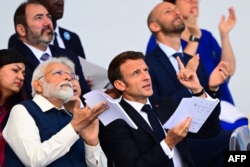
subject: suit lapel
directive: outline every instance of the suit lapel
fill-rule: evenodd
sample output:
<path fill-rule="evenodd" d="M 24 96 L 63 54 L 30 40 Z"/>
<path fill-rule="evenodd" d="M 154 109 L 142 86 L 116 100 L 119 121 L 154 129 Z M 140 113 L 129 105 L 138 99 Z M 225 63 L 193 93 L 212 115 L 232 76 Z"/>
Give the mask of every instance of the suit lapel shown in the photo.
<path fill-rule="evenodd" d="M 174 81 L 179 83 L 179 82 L 176 76 L 176 72 L 172 64 L 166 54 L 162 51 L 158 45 L 157 45 L 155 50 L 153 51 L 155 51 L 155 55 L 161 65 L 165 68 L 167 73 L 169 74 L 170 78 L 172 78 L 173 81 L 174 79 Z"/>
<path fill-rule="evenodd" d="M 167 111 L 167 104 L 162 104 L 161 101 L 157 101 L 155 98 L 151 98 L 151 96 L 149 99 L 152 107 L 153 109 L 156 113 L 156 114 L 162 125 L 165 124 L 166 121 L 171 117 L 172 113 L 168 112 Z"/>
<path fill-rule="evenodd" d="M 31 68 L 33 72 L 34 70 L 40 63 L 39 61 L 32 51 L 21 41 L 19 41 L 18 44 L 19 45 L 18 48 L 20 49 L 20 53 L 24 56 L 26 57 L 26 61 L 28 62 L 29 66 L 29 68 Z"/>
<path fill-rule="evenodd" d="M 57 52 L 55 48 L 55 46 L 51 45 L 49 45 L 50 50 L 52 55 L 50 56 L 55 57 L 60 57 L 58 53 L 57 55 Z"/>
<path fill-rule="evenodd" d="M 153 132 L 151 128 L 141 115 L 129 104 L 122 98 L 121 102 L 120 103 L 120 104 L 123 108 L 125 111 L 129 116 L 135 123 L 136 125 L 145 131 L 151 136 L 153 137 L 156 143 L 157 143 L 157 139 L 155 137 Z"/>

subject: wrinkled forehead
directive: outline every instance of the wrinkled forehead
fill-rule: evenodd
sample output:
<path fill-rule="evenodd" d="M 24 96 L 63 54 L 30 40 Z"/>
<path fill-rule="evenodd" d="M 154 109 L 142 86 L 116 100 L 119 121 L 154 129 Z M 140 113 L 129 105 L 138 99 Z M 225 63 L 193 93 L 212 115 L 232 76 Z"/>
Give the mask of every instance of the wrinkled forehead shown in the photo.
<path fill-rule="evenodd" d="M 72 72 L 74 72 L 72 69 L 64 64 L 55 62 L 51 62 L 53 63 L 48 64 L 46 68 L 44 69 L 44 73 L 58 69 L 65 71 Z"/>
<path fill-rule="evenodd" d="M 122 73 L 125 72 L 129 72 L 134 71 L 138 69 L 148 68 L 147 67 L 147 66 L 144 60 L 142 59 L 137 59 L 135 60 L 129 59 L 125 61 L 121 66 L 121 68 L 120 68 Z"/>

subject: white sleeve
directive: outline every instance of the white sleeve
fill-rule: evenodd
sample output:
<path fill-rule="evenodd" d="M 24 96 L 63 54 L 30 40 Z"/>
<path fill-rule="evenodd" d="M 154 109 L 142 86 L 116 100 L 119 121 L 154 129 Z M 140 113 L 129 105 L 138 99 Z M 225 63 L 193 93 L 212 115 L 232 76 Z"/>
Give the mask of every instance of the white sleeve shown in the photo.
<path fill-rule="evenodd" d="M 173 158 L 173 151 L 170 150 L 170 149 L 164 140 L 163 139 L 160 143 L 161 146 L 163 150 L 168 157 L 169 159 Z"/>
<path fill-rule="evenodd" d="M 12 109 L 7 123 L 3 131 L 3 137 L 13 150 L 25 166 L 30 166 L 35 167 L 46 166 L 52 162 L 66 154 L 69 150 L 72 145 L 80 138 L 75 132 L 73 128 L 70 123 L 67 125 L 56 134 L 51 137 L 50 139 L 45 141 L 41 143 L 39 132 L 39 130 L 34 120 L 23 105 L 16 105 Z"/>
<path fill-rule="evenodd" d="M 85 143 L 84 142 L 85 150 L 85 159 L 88 167 L 107 167 L 107 159 L 99 143 L 95 146 L 90 146 Z"/>

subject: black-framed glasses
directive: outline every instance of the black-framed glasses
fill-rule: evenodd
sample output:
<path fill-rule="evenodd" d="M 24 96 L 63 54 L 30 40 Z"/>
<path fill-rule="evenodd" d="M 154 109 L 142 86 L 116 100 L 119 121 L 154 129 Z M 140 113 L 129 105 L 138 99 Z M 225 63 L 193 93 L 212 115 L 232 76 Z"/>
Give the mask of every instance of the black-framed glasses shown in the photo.
<path fill-rule="evenodd" d="M 49 73 L 52 72 L 53 74 L 53 76 L 62 77 L 65 73 L 70 76 L 71 80 L 79 80 L 79 76 L 72 72 L 64 71 L 60 69 L 54 69 L 56 70 L 52 70 L 48 72 L 42 76 L 37 80 L 39 80 Z"/>

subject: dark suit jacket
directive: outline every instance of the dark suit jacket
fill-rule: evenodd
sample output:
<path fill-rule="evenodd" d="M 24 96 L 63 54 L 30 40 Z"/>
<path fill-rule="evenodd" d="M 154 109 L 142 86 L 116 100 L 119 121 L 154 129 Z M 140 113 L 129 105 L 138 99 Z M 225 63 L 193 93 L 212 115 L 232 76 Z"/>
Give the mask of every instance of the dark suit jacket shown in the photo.
<path fill-rule="evenodd" d="M 70 50 L 79 56 L 83 58 L 87 58 L 85 56 L 84 50 L 79 37 L 76 33 L 70 31 L 63 28 L 59 27 L 59 32 L 62 39 L 64 43 L 66 49 Z M 13 34 L 10 38 L 8 44 L 8 48 L 12 48 L 19 40 L 15 34 Z"/>
<path fill-rule="evenodd" d="M 147 64 L 149 68 L 149 72 L 151 77 L 154 95 L 158 96 L 162 96 L 169 97 L 173 100 L 178 104 L 184 96 L 185 97 L 191 97 L 192 95 L 190 91 L 180 83 L 178 79 L 177 80 L 176 72 L 173 66 L 165 53 L 161 50 L 159 46 L 157 44 L 157 47 L 151 52 L 145 56 L 145 61 Z M 219 90 L 216 94 L 213 92 L 209 91 L 208 86 L 208 79 L 209 79 L 207 75 L 204 67 L 201 61 L 200 62 L 197 71 L 197 75 L 199 79 L 200 83 L 204 88 L 207 93 L 214 98 L 219 98 Z M 184 61 L 187 62 L 193 57 L 189 55 L 184 53 Z"/>
<path fill-rule="evenodd" d="M 120 119 L 114 121 L 105 127 L 101 127 L 100 135 L 100 139 L 102 147 L 104 151 L 108 158 L 109 164 L 112 164 L 114 161 L 115 167 L 166 167 L 170 160 L 169 159 L 164 152 L 160 144 L 156 139 L 150 127 L 147 123 L 141 116 L 132 106 L 122 99 L 120 104 L 129 116 L 135 123 L 138 127 L 138 129 L 134 129 L 129 126 L 124 120 Z M 170 117 L 174 112 L 176 108 L 176 104 L 168 98 L 162 97 L 151 97 L 149 100 L 161 123 L 164 124 Z M 189 134 L 192 136 L 198 138 L 209 138 L 218 134 L 218 126 L 220 126 L 219 121 L 217 115 L 218 110 L 214 110 L 213 112 L 197 134 Z M 192 159 L 185 139 L 176 145 L 176 146 L 180 153 L 184 162 L 190 167 L 195 166 Z"/>
<path fill-rule="evenodd" d="M 190 97 L 192 96 L 191 92 L 180 83 L 177 78 L 175 69 L 174 68 L 166 54 L 165 54 L 158 45 L 153 51 L 145 56 L 145 61 L 149 67 L 149 71 L 152 81 L 154 95 L 161 96 L 169 97 L 174 100 L 178 105 L 182 98 L 186 97 Z M 189 139 L 188 143 L 190 147 L 192 156 L 196 165 L 199 166 L 223 166 L 223 157 L 220 155 L 223 155 L 223 151 L 228 150 L 228 141 L 230 137 L 230 131 L 226 135 L 224 132 L 217 136 L 212 139 L 204 140 L 194 139 L 196 140 Z M 214 98 L 219 98 L 220 96 L 219 91 L 215 93 L 210 91 L 208 88 L 208 80 L 209 80 L 202 62 L 200 61 L 197 71 L 197 75 L 201 84 L 209 95 Z M 184 61 L 187 62 L 193 57 L 184 53 Z M 217 109 L 219 111 L 216 119 L 215 124 L 219 123 L 220 104 L 219 106 L 218 104 Z M 212 163 L 204 161 L 204 159 L 209 161 L 213 158 L 214 165 L 209 165 Z M 219 125 L 217 130 L 220 130 L 221 128 Z M 216 155 L 218 159 L 214 160 Z M 199 151 L 205 149 L 205 151 Z"/>
<path fill-rule="evenodd" d="M 15 46 L 10 49 L 17 51 L 25 57 L 27 61 L 26 66 L 26 71 L 24 83 L 23 88 L 27 93 L 27 98 L 30 99 L 31 99 L 31 94 L 32 90 L 31 87 L 31 83 L 33 72 L 35 69 L 40 63 L 33 53 L 22 41 L 18 41 Z M 68 50 L 56 47 L 52 45 L 49 45 L 52 55 L 50 56 L 55 57 L 59 57 L 63 56 L 68 58 L 73 61 L 73 62 L 75 65 L 75 71 L 78 76 L 79 74 L 80 79 L 79 80 L 82 91 L 82 94 L 84 94 L 90 91 L 90 89 L 86 81 L 82 71 L 82 67 L 81 66 L 77 55 L 72 52 Z"/>

